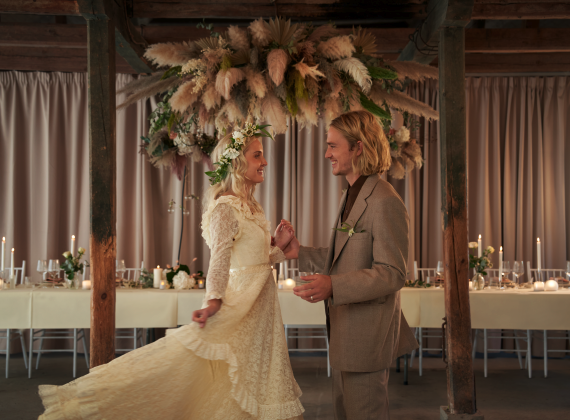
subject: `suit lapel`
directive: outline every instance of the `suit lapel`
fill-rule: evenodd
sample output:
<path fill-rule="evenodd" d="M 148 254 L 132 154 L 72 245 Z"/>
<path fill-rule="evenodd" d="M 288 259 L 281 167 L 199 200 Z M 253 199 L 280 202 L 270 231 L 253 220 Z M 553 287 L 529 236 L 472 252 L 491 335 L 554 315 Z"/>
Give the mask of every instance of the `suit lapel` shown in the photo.
<path fill-rule="evenodd" d="M 330 237 L 328 250 L 327 260 L 325 268 L 325 272 L 329 271 L 332 265 L 333 257 L 335 246 L 336 231 L 333 229 Z M 339 207 L 336 220 L 338 224 L 345 206 L 346 199 L 347 195 L 347 191 L 345 190 L 341 198 Z"/>
<path fill-rule="evenodd" d="M 369 197 L 379 180 L 378 176 L 369 176 L 362 187 L 352 208 L 346 221 L 348 223 L 353 227 L 357 224 L 366 209 L 367 205 L 366 199 Z M 342 250 L 348 241 L 349 237 L 348 234 L 344 234 L 339 235 L 335 235 L 332 237 L 339 237 L 338 241 L 334 245 L 334 257 L 330 266 L 330 269 L 338 258 Z M 340 224 L 340 212 L 337 220 L 337 224 Z M 337 233 L 337 230 L 332 232 Z"/>

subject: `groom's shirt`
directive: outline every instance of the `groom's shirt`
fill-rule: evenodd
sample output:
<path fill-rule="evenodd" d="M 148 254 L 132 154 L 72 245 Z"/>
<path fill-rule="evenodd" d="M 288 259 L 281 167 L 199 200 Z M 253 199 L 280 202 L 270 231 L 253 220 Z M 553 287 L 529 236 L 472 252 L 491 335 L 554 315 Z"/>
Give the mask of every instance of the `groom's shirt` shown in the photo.
<path fill-rule="evenodd" d="M 341 220 L 341 222 L 345 223 L 355 202 L 361 189 L 365 182 L 368 176 L 360 176 L 354 183 L 351 187 L 350 184 L 347 191 L 347 196 L 345 205 Z"/>

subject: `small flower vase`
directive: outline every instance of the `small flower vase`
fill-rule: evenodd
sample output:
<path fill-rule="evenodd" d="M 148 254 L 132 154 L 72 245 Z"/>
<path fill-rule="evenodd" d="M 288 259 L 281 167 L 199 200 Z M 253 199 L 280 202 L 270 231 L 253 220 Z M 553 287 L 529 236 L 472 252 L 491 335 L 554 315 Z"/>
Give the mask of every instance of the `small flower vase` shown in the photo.
<path fill-rule="evenodd" d="M 73 288 L 77 290 L 81 288 L 82 287 L 83 275 L 80 271 L 76 272 L 75 273 L 73 281 Z"/>
<path fill-rule="evenodd" d="M 472 280 L 472 286 L 474 290 L 483 290 L 485 286 L 485 281 L 484 276 L 480 273 L 476 273 Z"/>

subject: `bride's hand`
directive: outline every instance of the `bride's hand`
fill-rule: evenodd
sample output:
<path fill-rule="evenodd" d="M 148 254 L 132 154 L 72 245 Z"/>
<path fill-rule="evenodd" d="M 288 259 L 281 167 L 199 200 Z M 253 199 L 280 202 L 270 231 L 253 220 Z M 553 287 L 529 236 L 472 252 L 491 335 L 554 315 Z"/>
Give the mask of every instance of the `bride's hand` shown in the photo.
<path fill-rule="evenodd" d="M 198 323 L 201 329 L 205 326 L 208 318 L 211 317 L 217 313 L 221 307 L 222 303 L 221 299 L 213 299 L 208 301 L 208 307 L 198 310 L 194 311 L 192 319 L 193 321 Z"/>
<path fill-rule="evenodd" d="M 275 233 L 275 246 L 279 247 L 282 250 L 286 249 L 286 248 L 294 237 L 295 233 L 293 227 L 289 224 L 282 222 L 277 226 Z"/>

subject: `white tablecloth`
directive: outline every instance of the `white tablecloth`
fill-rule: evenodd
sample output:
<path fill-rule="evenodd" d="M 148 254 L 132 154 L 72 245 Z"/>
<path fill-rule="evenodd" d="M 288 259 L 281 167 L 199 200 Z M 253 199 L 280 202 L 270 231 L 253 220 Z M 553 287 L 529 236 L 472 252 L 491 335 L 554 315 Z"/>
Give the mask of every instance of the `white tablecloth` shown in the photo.
<path fill-rule="evenodd" d="M 570 330 L 570 291 L 563 290 L 556 292 L 535 292 L 524 290 L 487 290 L 470 292 L 471 320 L 473 328 L 499 329 Z M 12 290 L 0 290 L 0 328 L 90 328 L 90 291 L 58 289 L 18 289 Z M 139 290 L 117 289 L 116 328 L 150 327 L 173 327 L 190 323 L 193 311 L 201 307 L 205 290 L 188 290 L 184 291 L 151 289 Z M 403 288 L 401 294 L 402 309 L 411 327 L 440 328 L 445 314 L 443 289 L 419 289 Z M 324 306 L 322 302 L 311 304 L 297 297 L 290 291 L 279 290 L 279 299 L 284 323 L 291 325 L 325 325 Z"/>

